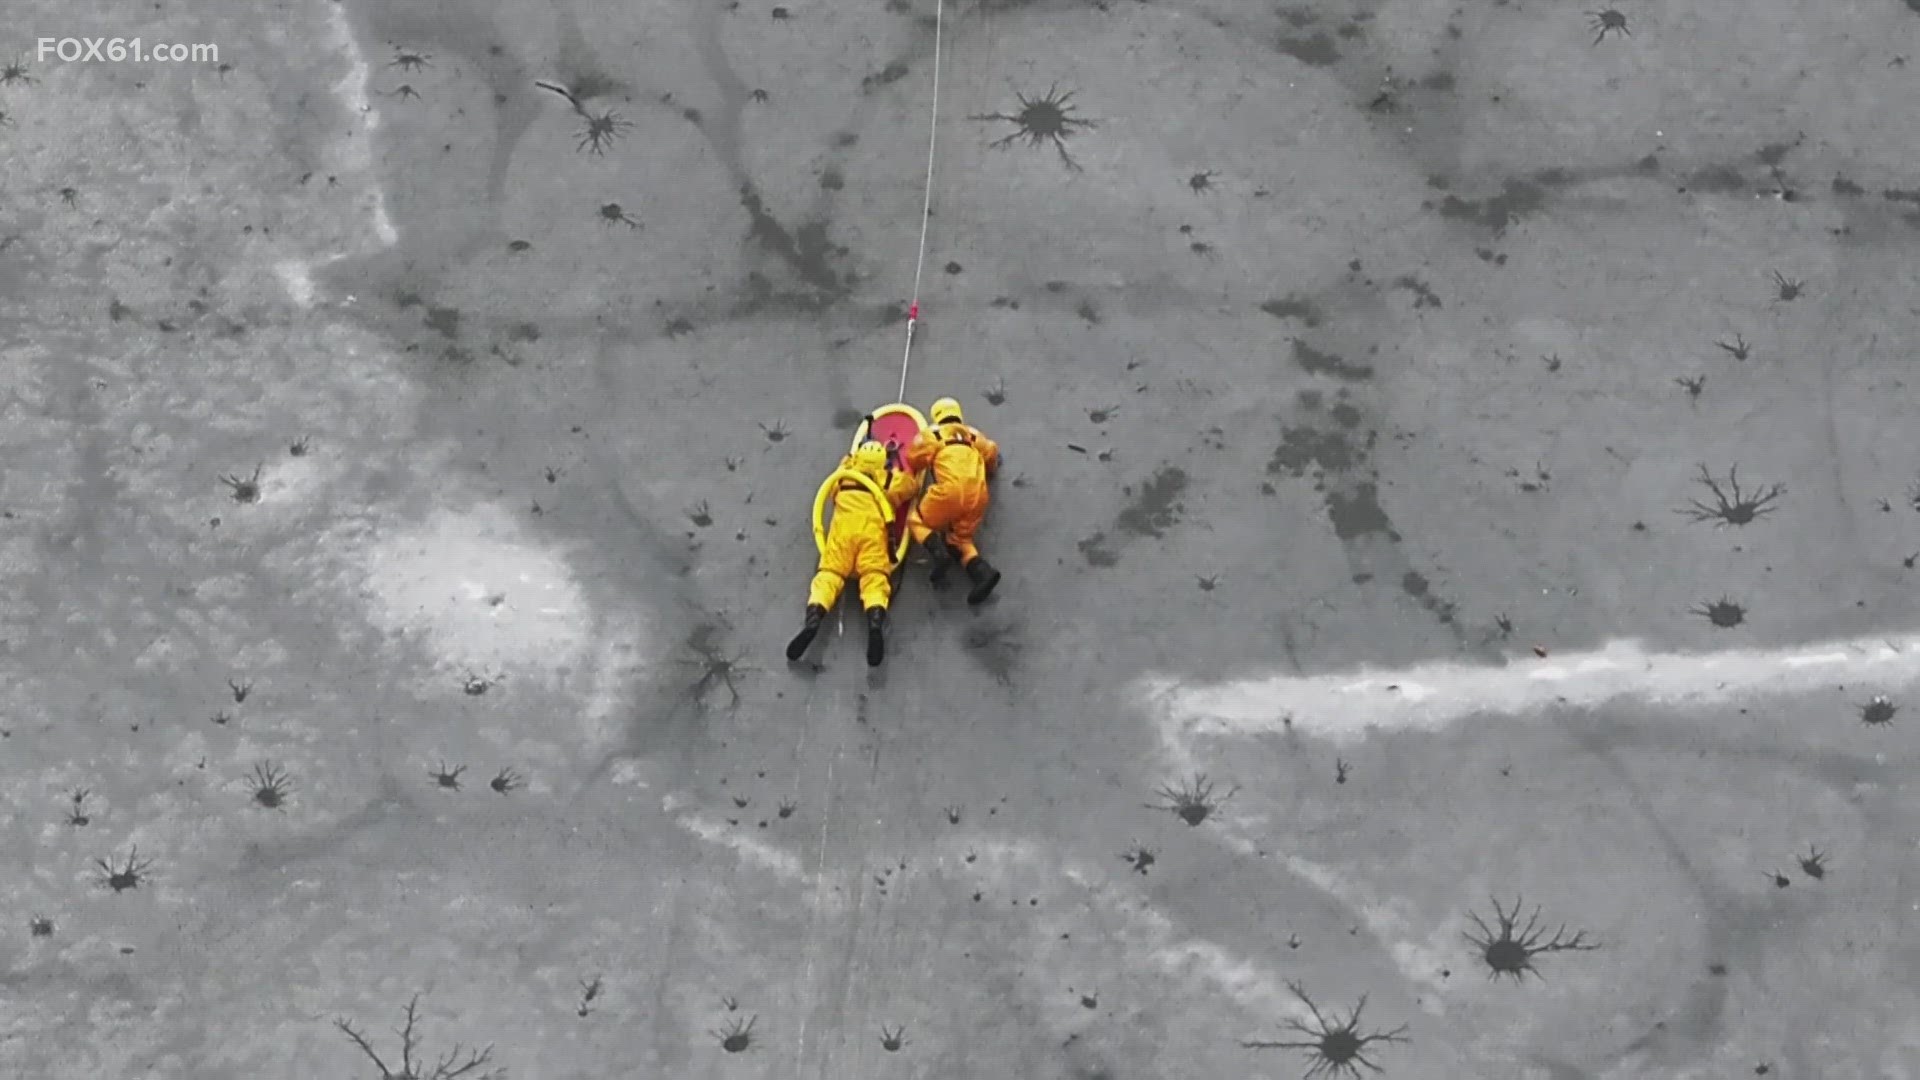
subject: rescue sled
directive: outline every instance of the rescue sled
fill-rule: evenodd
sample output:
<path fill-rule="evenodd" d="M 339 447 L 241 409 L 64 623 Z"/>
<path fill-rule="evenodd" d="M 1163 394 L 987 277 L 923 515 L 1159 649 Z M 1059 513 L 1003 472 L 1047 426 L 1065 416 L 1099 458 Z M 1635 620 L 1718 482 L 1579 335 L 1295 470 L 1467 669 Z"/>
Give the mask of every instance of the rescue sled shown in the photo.
<path fill-rule="evenodd" d="M 894 403 L 874 409 L 871 424 L 864 417 L 857 427 L 849 451 L 870 439 L 887 445 L 893 469 L 905 470 L 907 452 L 913 441 L 928 425 L 922 414 L 910 404 Z M 813 509 L 813 525 L 816 548 L 824 554 L 826 531 L 826 512 L 832 492 L 839 481 L 850 477 L 864 481 L 855 474 L 836 471 L 819 488 Z M 888 528 L 894 547 L 894 559 L 896 566 L 905 560 L 911 541 L 904 520 L 893 520 L 887 498 L 869 481 L 865 482 L 874 489 L 889 517 Z"/>

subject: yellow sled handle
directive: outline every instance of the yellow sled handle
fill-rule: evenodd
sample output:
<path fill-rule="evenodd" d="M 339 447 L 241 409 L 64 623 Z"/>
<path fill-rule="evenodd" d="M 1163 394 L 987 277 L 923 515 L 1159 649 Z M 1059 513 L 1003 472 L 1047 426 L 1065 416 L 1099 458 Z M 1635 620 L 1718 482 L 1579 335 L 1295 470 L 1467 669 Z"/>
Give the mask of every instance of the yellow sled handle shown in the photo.
<path fill-rule="evenodd" d="M 881 507 L 883 522 L 890 527 L 895 519 L 894 509 L 884 490 L 872 478 L 861 473 L 841 468 L 828 476 L 818 490 L 813 510 L 813 530 L 817 548 L 820 554 L 825 554 L 826 540 L 825 507 L 840 481 L 851 480 L 858 482 L 876 497 Z"/>

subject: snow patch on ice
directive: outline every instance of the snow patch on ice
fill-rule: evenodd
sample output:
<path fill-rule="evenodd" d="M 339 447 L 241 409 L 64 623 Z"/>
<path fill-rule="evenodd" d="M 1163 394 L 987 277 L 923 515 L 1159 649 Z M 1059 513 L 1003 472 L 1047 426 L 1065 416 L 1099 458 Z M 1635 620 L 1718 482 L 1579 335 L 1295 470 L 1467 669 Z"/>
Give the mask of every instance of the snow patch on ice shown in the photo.
<path fill-rule="evenodd" d="M 334 4 L 329 12 L 335 43 L 348 58 L 348 71 L 333 89 L 357 127 L 345 136 L 340 147 L 341 166 L 344 170 L 367 174 L 368 203 L 374 229 L 382 245 L 392 247 L 399 239 L 388 213 L 384 188 L 373 174 L 372 140 L 382 123 L 380 111 L 371 104 L 369 92 L 371 68 L 354 33 L 345 4 Z"/>
<path fill-rule="evenodd" d="M 593 622 L 587 600 L 562 551 L 527 536 L 517 521 L 494 505 L 464 511 L 442 510 L 414 530 L 374 543 L 366 553 L 364 594 L 376 622 L 391 633 L 423 642 L 449 670 L 517 679 L 531 677 L 558 682 L 598 656 L 590 639 Z"/>

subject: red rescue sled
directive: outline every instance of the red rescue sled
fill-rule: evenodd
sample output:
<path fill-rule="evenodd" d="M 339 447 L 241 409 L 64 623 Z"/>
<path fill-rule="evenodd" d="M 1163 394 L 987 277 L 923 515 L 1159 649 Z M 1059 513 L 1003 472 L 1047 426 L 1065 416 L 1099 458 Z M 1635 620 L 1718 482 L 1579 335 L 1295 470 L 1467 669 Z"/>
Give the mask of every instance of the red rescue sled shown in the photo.
<path fill-rule="evenodd" d="M 906 455 L 915 438 L 929 426 L 923 415 L 912 406 L 902 403 L 892 403 L 873 410 L 871 424 L 864 417 L 856 430 L 849 450 L 870 439 L 881 442 L 887 446 L 895 469 L 906 470 Z M 903 519 L 891 523 L 890 532 L 894 542 L 896 563 L 904 561 L 911 543 Z M 817 535 L 824 525 L 823 521 L 815 520 Z"/>

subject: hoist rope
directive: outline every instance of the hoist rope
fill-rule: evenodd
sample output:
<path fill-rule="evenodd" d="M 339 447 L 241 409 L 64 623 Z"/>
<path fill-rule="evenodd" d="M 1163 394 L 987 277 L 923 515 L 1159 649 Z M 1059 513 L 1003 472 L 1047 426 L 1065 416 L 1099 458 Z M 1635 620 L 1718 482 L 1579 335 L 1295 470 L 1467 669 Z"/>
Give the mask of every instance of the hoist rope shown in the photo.
<path fill-rule="evenodd" d="M 932 81 L 932 105 L 928 131 L 927 162 L 920 229 L 912 298 L 909 307 L 899 389 L 897 400 L 905 401 L 915 328 L 919 320 L 919 296 L 923 277 L 931 212 L 931 201 L 934 181 L 939 107 L 944 0 L 936 0 L 935 29 Z"/>

